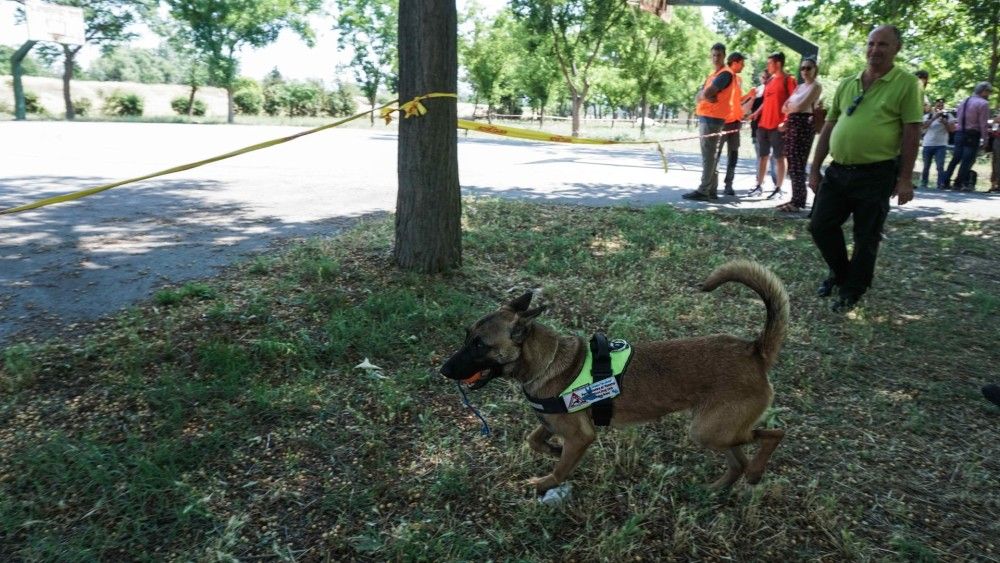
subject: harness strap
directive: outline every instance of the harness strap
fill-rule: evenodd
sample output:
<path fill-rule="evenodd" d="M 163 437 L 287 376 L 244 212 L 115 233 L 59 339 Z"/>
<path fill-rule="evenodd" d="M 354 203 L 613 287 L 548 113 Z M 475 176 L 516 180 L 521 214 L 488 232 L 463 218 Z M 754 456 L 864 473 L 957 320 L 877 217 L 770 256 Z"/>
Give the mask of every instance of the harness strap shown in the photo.
<path fill-rule="evenodd" d="M 591 369 L 592 381 L 596 382 L 613 376 L 620 385 L 624 372 L 618 376 L 614 376 L 611 359 L 611 348 L 607 337 L 602 333 L 595 333 L 590 342 L 590 351 L 592 360 Z M 525 392 L 525 396 L 532 408 L 541 413 L 550 414 L 564 414 L 569 412 L 565 402 L 562 396 L 543 398 L 533 396 Z M 613 415 L 613 397 L 596 402 L 589 406 L 595 426 L 608 426 Z"/>
<path fill-rule="evenodd" d="M 613 376 L 611 364 L 610 349 L 607 336 L 600 332 L 596 332 L 590 342 L 590 349 L 593 357 L 592 370 L 593 381 L 596 382 Z M 596 426 L 608 426 L 613 415 L 613 407 L 612 398 L 608 398 L 595 403 L 590 407 L 593 421 Z"/>

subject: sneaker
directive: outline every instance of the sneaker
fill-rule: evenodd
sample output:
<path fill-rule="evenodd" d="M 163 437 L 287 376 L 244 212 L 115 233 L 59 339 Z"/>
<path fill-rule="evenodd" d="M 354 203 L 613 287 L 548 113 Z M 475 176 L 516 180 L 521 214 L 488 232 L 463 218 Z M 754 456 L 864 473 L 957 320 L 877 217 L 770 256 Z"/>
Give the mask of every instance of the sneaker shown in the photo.
<path fill-rule="evenodd" d="M 831 304 L 831 310 L 836 313 L 846 313 L 854 309 L 859 301 L 859 297 L 852 295 L 841 295 Z"/>
<path fill-rule="evenodd" d="M 709 195 L 697 191 L 693 191 L 682 195 L 683 198 L 692 200 L 701 201 L 706 201 L 711 199 Z"/>
<path fill-rule="evenodd" d="M 817 296 L 824 298 L 828 297 L 832 295 L 837 286 L 835 279 L 833 277 L 829 277 L 823 280 L 817 290 Z"/>
<path fill-rule="evenodd" d="M 724 195 L 727 196 L 734 196 L 737 194 L 731 186 L 726 186 L 724 190 Z"/>
<path fill-rule="evenodd" d="M 985 398 L 994 404 L 1000 407 L 1000 385 L 994 384 L 985 385 L 981 390 Z"/>
<path fill-rule="evenodd" d="M 779 187 L 775 187 L 773 191 L 765 198 L 769 200 L 777 196 L 783 196 L 784 194 L 783 190 Z"/>
<path fill-rule="evenodd" d="M 747 197 L 750 197 L 759 196 L 763 193 L 761 184 L 756 186 L 756 187 L 752 189 L 747 193 Z"/>

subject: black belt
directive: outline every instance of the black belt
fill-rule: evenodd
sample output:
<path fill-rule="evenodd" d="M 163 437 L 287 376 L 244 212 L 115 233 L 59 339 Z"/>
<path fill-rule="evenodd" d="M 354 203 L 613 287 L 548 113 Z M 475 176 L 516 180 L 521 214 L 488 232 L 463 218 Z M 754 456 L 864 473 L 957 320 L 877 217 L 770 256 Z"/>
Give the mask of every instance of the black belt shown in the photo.
<path fill-rule="evenodd" d="M 872 163 L 848 165 L 839 163 L 835 161 L 831 163 L 831 166 L 847 170 L 857 171 L 872 170 L 896 166 L 896 158 Z"/>

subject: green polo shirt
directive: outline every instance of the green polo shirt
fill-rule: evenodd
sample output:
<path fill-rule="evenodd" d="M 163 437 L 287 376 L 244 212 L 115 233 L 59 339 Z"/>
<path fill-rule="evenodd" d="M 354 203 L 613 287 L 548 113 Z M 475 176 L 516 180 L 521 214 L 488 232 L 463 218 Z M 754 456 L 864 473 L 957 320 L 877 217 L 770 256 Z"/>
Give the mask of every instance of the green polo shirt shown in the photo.
<path fill-rule="evenodd" d="M 923 122 L 923 108 L 920 84 L 915 76 L 902 70 L 899 66 L 894 66 L 888 73 L 873 83 L 851 115 L 847 115 L 847 111 L 862 91 L 862 74 L 844 80 L 838 85 L 826 120 L 836 121 L 830 137 L 830 153 L 836 163 L 852 165 L 879 162 L 895 158 L 900 154 L 903 124 Z"/>

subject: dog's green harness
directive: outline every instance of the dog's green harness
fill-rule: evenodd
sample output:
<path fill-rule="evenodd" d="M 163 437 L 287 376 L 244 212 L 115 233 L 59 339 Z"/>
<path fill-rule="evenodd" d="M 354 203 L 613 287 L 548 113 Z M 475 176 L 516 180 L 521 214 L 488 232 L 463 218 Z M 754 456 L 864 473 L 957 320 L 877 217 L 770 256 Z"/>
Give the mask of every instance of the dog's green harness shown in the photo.
<path fill-rule="evenodd" d="M 590 408 L 595 425 L 607 427 L 613 414 L 613 404 L 612 399 L 621 393 L 621 382 L 632 356 L 633 350 L 626 340 L 617 339 L 609 342 L 604 333 L 595 333 L 590 342 L 590 354 L 586 354 L 580 373 L 566 389 L 556 397 L 548 398 L 537 398 L 525 393 L 529 403 L 536 411 L 548 414 L 559 414 L 570 413 Z"/>

